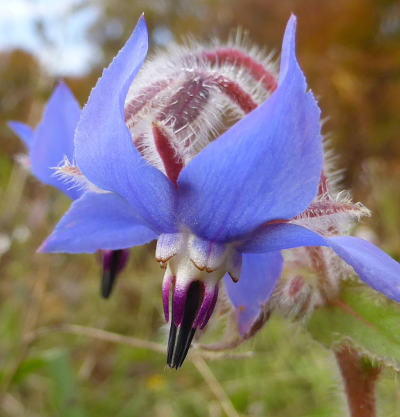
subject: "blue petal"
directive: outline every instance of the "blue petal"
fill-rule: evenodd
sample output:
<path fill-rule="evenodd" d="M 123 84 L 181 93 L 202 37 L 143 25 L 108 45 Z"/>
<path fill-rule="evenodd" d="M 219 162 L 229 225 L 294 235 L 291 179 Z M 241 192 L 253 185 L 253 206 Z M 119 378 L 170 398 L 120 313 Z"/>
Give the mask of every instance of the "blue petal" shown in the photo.
<path fill-rule="evenodd" d="M 141 66 L 146 55 L 148 46 L 147 31 L 145 22 L 142 16 L 133 33 L 125 45 L 120 51 L 98 81 L 90 96 L 87 104 L 83 110 L 82 115 L 75 138 L 76 160 L 81 171 L 91 182 L 103 189 L 113 191 L 121 195 L 159 232 L 170 232 L 174 230 L 173 206 L 175 190 L 173 185 L 165 175 L 145 161 L 134 146 L 133 141 L 124 119 L 124 104 L 129 87 Z"/>
<path fill-rule="evenodd" d="M 400 264 L 374 245 L 364 240 L 355 237 L 347 236 L 324 237 L 304 227 L 292 224 L 282 224 L 264 227 L 252 236 L 250 240 L 243 244 L 239 249 L 244 252 L 257 253 L 287 249 L 303 246 L 327 246 L 333 249 L 343 260 L 349 264 L 364 282 L 393 300 L 400 302 Z"/>
<path fill-rule="evenodd" d="M 29 126 L 23 123 L 16 121 L 10 121 L 9 120 L 8 125 L 13 131 L 24 143 L 27 148 L 30 149 L 34 134 L 34 130 Z"/>
<path fill-rule="evenodd" d="M 322 167 L 322 151 L 320 131 L 320 111 L 311 93 L 306 91 L 307 87 L 303 74 L 296 60 L 294 46 L 295 19 L 291 18 L 287 27 L 283 45 L 283 74 L 278 88 L 265 103 L 236 124 L 228 131 L 198 154 L 182 171 L 178 180 L 180 196 L 179 213 L 181 220 L 201 237 L 212 240 L 223 241 L 233 240 L 250 232 L 265 222 L 276 219 L 290 219 L 305 209 L 316 194 Z"/>
<path fill-rule="evenodd" d="M 360 278 L 367 284 L 376 290 L 384 294 L 395 301 L 400 302 L 400 265 L 387 254 L 372 244 L 362 239 L 349 236 L 334 237 L 327 238 L 329 246 L 346 262 L 351 265 Z"/>
<path fill-rule="evenodd" d="M 325 246 L 326 242 L 323 237 L 316 233 L 299 225 L 287 223 L 283 223 L 279 224 L 269 225 L 260 228 L 247 238 L 249 239 L 238 248 L 241 252 L 250 253 L 262 253 L 272 251 L 276 251 L 304 246 Z"/>
<path fill-rule="evenodd" d="M 74 202 L 58 224 L 52 233 L 40 247 L 39 252 L 57 252 L 78 253 L 82 252 L 91 253 L 99 249 L 122 249 L 144 244 L 158 238 L 156 234 L 141 223 L 129 203 L 119 196 L 112 193 L 97 193 L 87 192 L 79 199 Z"/>
<path fill-rule="evenodd" d="M 296 16 L 292 14 L 287 24 L 282 44 L 281 57 L 280 70 L 279 81 L 280 85 L 293 67 L 299 67 L 296 59 L 295 52 L 296 32 L 297 20 Z"/>
<path fill-rule="evenodd" d="M 33 141 L 31 145 L 29 154 L 32 172 L 34 176 L 44 183 L 56 187 L 72 199 L 76 199 L 81 195 L 81 191 L 72 188 L 61 179 L 55 175 L 55 167 L 59 166 L 66 156 L 71 162 L 73 159 L 74 143 L 73 142 L 74 134 L 80 115 L 80 107 L 68 87 L 63 83 L 59 83 L 50 98 L 45 109 L 42 120 L 36 129 Z"/>
<path fill-rule="evenodd" d="M 268 300 L 281 274 L 283 260 L 280 252 L 271 252 L 263 254 L 245 254 L 243 257 L 242 271 L 238 283 L 233 283 L 229 276 L 225 276 L 224 281 L 225 288 L 228 296 L 233 305 L 237 310 L 237 321 L 240 334 L 244 338 L 251 333 L 252 328 L 262 313 L 263 307 Z"/>

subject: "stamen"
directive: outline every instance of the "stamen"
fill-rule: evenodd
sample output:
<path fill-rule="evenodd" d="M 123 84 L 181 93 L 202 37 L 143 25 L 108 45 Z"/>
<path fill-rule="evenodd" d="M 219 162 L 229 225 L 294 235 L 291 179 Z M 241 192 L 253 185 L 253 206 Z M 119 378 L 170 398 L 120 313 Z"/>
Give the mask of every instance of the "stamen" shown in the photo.
<path fill-rule="evenodd" d="M 231 48 L 220 48 L 215 50 L 202 52 L 200 57 L 213 65 L 230 64 L 236 67 L 242 67 L 246 69 L 256 81 L 261 81 L 266 90 L 272 92 L 277 88 L 277 81 L 273 75 L 260 63 L 258 62 L 252 57 L 237 49 Z"/>
<path fill-rule="evenodd" d="M 174 350 L 176 338 L 177 328 L 173 320 L 171 322 L 169 335 L 167 351 L 167 362 L 168 366 L 173 367 L 172 361 L 173 357 Z M 172 313 L 173 315 L 173 310 Z"/>
<path fill-rule="evenodd" d="M 196 329 L 194 322 L 203 298 L 203 285 L 198 281 L 193 281 L 186 292 L 184 304 L 183 318 L 179 326 L 179 333 L 175 344 L 177 329 L 175 316 L 176 312 L 176 304 L 173 303 L 172 319 L 171 324 L 169 337 L 167 357 L 167 363 L 170 367 L 178 369 L 182 364 L 186 356 L 195 333 Z"/>
<path fill-rule="evenodd" d="M 172 320 L 173 320 L 176 326 L 179 326 L 182 322 L 184 315 L 184 310 L 186 303 L 186 299 L 188 291 L 188 287 L 190 283 L 179 286 L 175 282 L 175 286 L 173 290 L 172 307 L 173 305 L 173 316 Z"/>
<path fill-rule="evenodd" d="M 213 298 L 211 301 L 209 308 L 201 324 L 200 325 L 200 329 L 203 329 L 207 324 L 215 308 L 218 297 L 219 289 L 219 285 L 217 284 L 214 291 Z"/>
<path fill-rule="evenodd" d="M 180 356 L 180 358 L 179 362 L 176 366 L 176 370 L 177 369 L 182 366 L 183 363 L 186 357 L 192 341 L 196 331 L 196 328 L 192 328 L 187 339 L 185 347 Z"/>
<path fill-rule="evenodd" d="M 205 319 L 211 308 L 215 297 L 215 293 L 217 292 L 218 294 L 218 284 L 214 286 L 206 286 L 204 296 L 199 310 L 195 320 L 193 324 L 193 327 L 197 328 L 200 324 L 205 326 L 206 323 L 204 323 Z"/>
<path fill-rule="evenodd" d="M 128 260 L 129 256 L 129 250 L 115 250 L 111 251 L 109 250 L 103 251 L 103 271 L 101 285 L 101 294 L 103 298 L 107 299 L 110 295 L 112 291 L 116 278 L 118 274 L 125 266 Z"/>
<path fill-rule="evenodd" d="M 162 285 L 162 294 L 163 306 L 165 321 L 168 322 L 169 320 L 169 298 L 171 285 L 173 282 L 174 278 L 168 268 L 164 276 L 163 282 Z"/>

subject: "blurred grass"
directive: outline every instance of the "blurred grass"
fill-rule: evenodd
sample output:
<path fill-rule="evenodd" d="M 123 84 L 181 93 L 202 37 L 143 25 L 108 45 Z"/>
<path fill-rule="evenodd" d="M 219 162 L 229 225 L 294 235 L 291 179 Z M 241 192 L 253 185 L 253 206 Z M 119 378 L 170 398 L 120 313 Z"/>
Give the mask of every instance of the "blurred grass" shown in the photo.
<path fill-rule="evenodd" d="M 28 345 L 25 336 L 36 329 L 70 323 L 99 328 L 164 344 L 167 333 L 162 320 L 160 289 L 162 272 L 153 259 L 154 245 L 133 249 L 128 269 L 121 275 L 111 299 L 104 301 L 99 296 L 99 267 L 93 255 L 35 254 L 35 250 L 50 228 L 69 204 L 66 198 L 24 176 L 20 167 L 14 165 L 10 180 L 14 182 L 3 195 L 2 205 L 6 204 L 7 194 L 20 195 L 16 211 L 8 212 L 3 210 L 1 219 L 12 245 L 1 259 L 0 304 L 0 388 L 6 391 L 0 406 L 0 416 L 78 417 L 91 415 L 123 417 L 134 416 L 226 416 L 207 379 L 203 379 L 190 359 L 179 372 L 165 368 L 165 355 L 155 352 L 112 343 L 87 336 L 80 336 L 59 332 L 49 332 Z M 301 327 L 274 316 L 257 337 L 236 350 L 240 352 L 254 351 L 254 357 L 243 359 L 223 359 L 208 361 L 208 365 L 240 415 L 284 417 L 329 417 L 344 415 L 346 410 L 333 355 L 311 340 Z M 393 371 L 385 371 L 379 385 L 379 406 L 384 416 L 395 416 L 400 414 L 399 383 Z M 222 329 L 218 326 L 212 330 L 212 337 Z M 34 215 L 46 210 L 49 216 Z M 383 199 L 389 194 L 382 187 Z M 25 227 L 27 217 L 29 229 Z"/>

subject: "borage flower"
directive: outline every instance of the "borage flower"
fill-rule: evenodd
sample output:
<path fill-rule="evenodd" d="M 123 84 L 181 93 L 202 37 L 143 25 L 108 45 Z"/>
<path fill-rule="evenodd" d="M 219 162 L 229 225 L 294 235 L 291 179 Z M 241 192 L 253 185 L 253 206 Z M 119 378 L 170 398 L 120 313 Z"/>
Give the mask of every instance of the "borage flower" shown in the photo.
<path fill-rule="evenodd" d="M 283 252 L 284 269 L 269 270 L 268 278 L 255 279 L 246 276 L 235 286 L 225 277 L 224 282 L 226 291 L 235 309 L 230 309 L 230 321 L 235 322 L 235 326 L 228 326 L 226 333 L 218 343 L 211 347 L 217 350 L 235 347 L 258 332 L 268 320 L 271 314 L 278 313 L 296 320 L 301 320 L 315 309 L 330 303 L 335 303 L 340 295 L 341 285 L 352 273 L 351 268 L 328 247 L 308 246 L 299 247 L 294 244 L 295 248 Z M 353 203 L 348 192 L 337 191 L 338 173 L 333 170 L 330 152 L 325 150 L 324 165 L 317 194 L 306 210 L 285 223 L 304 227 L 325 237 L 333 237 L 348 234 L 355 221 L 359 221 L 362 217 L 370 215 L 370 211 L 360 203 Z M 261 269 L 260 276 L 266 275 Z"/>
<path fill-rule="evenodd" d="M 45 184 L 50 185 L 58 189 L 74 201 L 82 195 L 82 191 L 76 187 L 71 187 L 61 178 L 55 174 L 55 169 L 64 158 L 72 162 L 73 156 L 74 146 L 73 142 L 74 132 L 78 123 L 81 111 L 78 103 L 65 83 L 60 82 L 52 94 L 45 108 L 42 119 L 35 129 L 23 123 L 16 121 L 12 121 L 8 122 L 8 126 L 15 132 L 24 143 L 28 150 L 28 155 L 24 160 L 34 176 L 40 181 Z"/>
<path fill-rule="evenodd" d="M 38 126 L 34 129 L 23 123 L 16 121 L 10 121 L 7 125 L 21 138 L 28 150 L 28 155 L 20 159 L 26 165 L 34 176 L 43 183 L 55 187 L 74 201 L 83 195 L 89 185 L 86 181 L 69 183 L 69 171 L 74 171 L 74 166 L 69 161 L 73 161 L 74 149 L 74 133 L 80 117 L 81 110 L 78 103 L 65 83 L 60 82 L 52 94 L 45 108 L 42 119 Z M 129 251 L 125 249 L 116 251 L 102 251 L 103 274 L 102 275 L 101 293 L 105 299 L 110 295 L 116 276 L 126 265 L 129 255 Z M 55 170 L 63 162 L 62 170 Z"/>
<path fill-rule="evenodd" d="M 306 209 L 316 195 L 322 168 L 322 147 L 320 131 L 320 112 L 311 92 L 307 92 L 306 81 L 295 57 L 295 17 L 291 16 L 287 26 L 283 43 L 278 87 L 270 98 L 201 151 L 184 167 L 175 164 L 173 152 L 159 152 L 165 166 L 174 166 L 173 176 L 166 170 L 166 175 L 146 161 L 136 148 L 124 119 L 124 108 L 128 90 L 147 53 L 147 32 L 143 16 L 132 35 L 99 80 L 82 112 L 75 136 L 75 160 L 80 173 L 101 192 L 89 191 L 75 202 L 40 249 L 44 252 L 93 252 L 99 248 L 112 250 L 143 244 L 157 238 L 156 259 L 165 270 L 162 292 L 166 321 L 170 319 L 170 296 L 172 309 L 167 362 L 169 366 L 178 368 L 182 365 L 196 329 L 204 327 L 212 314 L 218 295 L 219 280 L 226 274 L 240 284 L 232 284 L 228 291 L 234 305 L 240 304 L 243 322 L 247 325 L 257 317 L 261 305 L 271 293 L 282 269 L 281 250 L 305 245 L 327 245 L 352 266 L 364 281 L 390 297 L 400 300 L 400 290 L 397 284 L 400 265 L 374 246 L 360 239 L 349 237 L 324 237 L 300 225 L 286 223 Z"/>

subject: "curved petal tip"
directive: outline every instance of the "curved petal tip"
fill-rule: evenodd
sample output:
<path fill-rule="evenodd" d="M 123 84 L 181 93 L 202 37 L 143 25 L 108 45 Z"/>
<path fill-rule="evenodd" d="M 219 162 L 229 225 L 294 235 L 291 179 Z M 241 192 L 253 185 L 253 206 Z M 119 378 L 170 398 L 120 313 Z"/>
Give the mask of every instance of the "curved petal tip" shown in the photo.
<path fill-rule="evenodd" d="M 296 59 L 296 37 L 297 17 L 293 14 L 291 14 L 286 26 L 282 44 L 281 59 L 280 72 L 279 83 L 281 84 L 287 73 L 291 64 L 297 64 Z"/>

